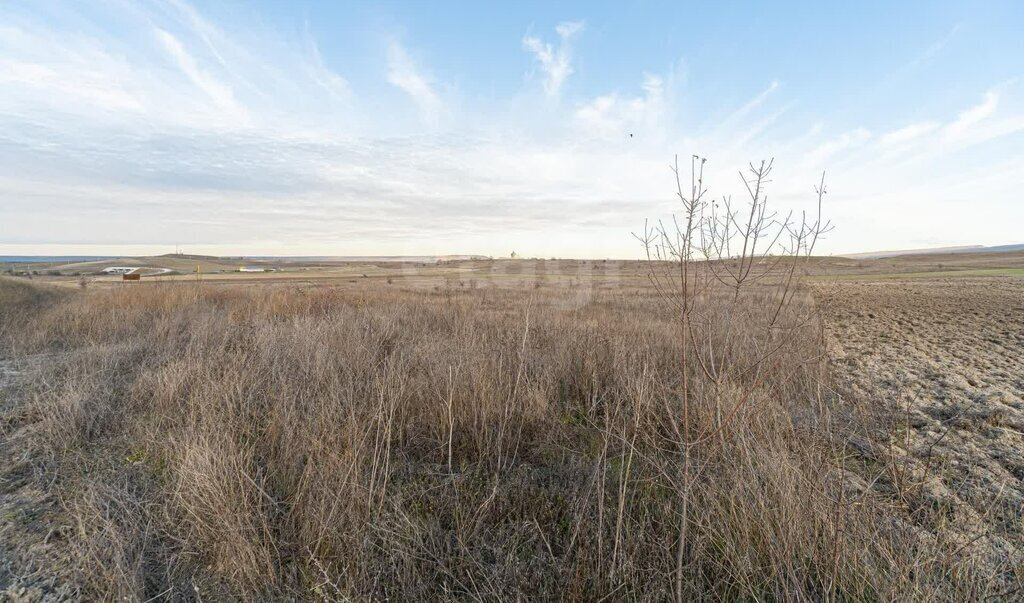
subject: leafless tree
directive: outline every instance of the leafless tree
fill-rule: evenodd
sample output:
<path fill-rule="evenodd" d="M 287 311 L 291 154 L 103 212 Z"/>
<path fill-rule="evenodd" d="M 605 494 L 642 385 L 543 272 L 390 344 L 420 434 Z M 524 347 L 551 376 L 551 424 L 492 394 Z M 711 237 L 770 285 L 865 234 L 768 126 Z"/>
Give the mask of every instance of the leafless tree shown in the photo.
<path fill-rule="evenodd" d="M 822 221 L 821 209 L 825 190 L 824 175 L 814 190 L 817 197 L 817 215 L 787 213 L 784 217 L 769 207 L 767 191 L 774 160 L 760 161 L 739 174 L 749 198 L 748 207 L 736 208 L 730 195 L 716 201 L 709 198 L 704 179 L 705 157 L 691 156 L 688 191 L 684 187 L 678 156 L 671 167 L 682 212 L 668 221 L 646 222 L 642 234 L 634 234 L 644 248 L 651 281 L 664 304 L 675 313 L 679 339 L 680 409 L 668 413 L 681 457 L 679 468 L 680 521 L 676 557 L 675 591 L 678 601 L 683 599 L 683 579 L 686 565 L 690 487 L 701 471 L 693 469 L 696 447 L 722 432 L 749 400 L 749 394 L 727 406 L 720 393 L 725 383 L 745 379 L 755 385 L 762 379 L 767 361 L 784 346 L 793 331 L 814 319 L 809 310 L 797 315 L 787 311 L 799 289 L 799 279 L 820 237 L 832 229 L 831 223 Z M 729 353 L 736 337 L 750 337 L 754 332 L 756 353 L 739 362 Z M 695 379 L 701 380 L 702 410 L 711 410 L 694 417 Z M 763 304 L 738 303 L 747 294 L 761 296 Z M 762 309 L 760 316 L 750 316 L 751 307 Z"/>

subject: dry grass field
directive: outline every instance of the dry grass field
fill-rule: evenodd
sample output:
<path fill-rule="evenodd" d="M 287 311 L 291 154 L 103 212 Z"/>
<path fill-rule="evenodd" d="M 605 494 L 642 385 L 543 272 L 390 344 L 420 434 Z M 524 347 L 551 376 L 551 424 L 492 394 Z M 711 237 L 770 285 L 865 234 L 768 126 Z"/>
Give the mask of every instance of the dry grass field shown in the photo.
<path fill-rule="evenodd" d="M 871 261 L 819 259 L 777 322 L 771 288 L 754 288 L 738 298 L 711 288 L 697 302 L 692 339 L 701 351 L 684 365 L 693 399 L 686 415 L 680 407 L 680 341 L 675 316 L 635 262 L 468 261 L 426 266 L 361 265 L 308 271 L 125 283 L 99 279 L 81 287 L 76 277 L 0 278 L 0 585 L 6 598 L 182 600 L 265 599 L 593 600 L 738 599 L 803 600 L 1015 600 L 1022 589 L 1024 280 L 1011 276 L 931 279 L 914 259 L 901 260 L 898 279 Z M 681 429 L 693 434 L 690 465 L 681 467 Z"/>

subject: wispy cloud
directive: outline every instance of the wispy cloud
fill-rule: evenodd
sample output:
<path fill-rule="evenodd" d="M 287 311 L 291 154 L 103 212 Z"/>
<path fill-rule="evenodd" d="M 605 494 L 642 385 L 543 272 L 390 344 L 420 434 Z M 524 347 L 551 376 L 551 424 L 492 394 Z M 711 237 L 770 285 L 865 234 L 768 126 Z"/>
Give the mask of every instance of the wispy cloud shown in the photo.
<path fill-rule="evenodd" d="M 572 41 L 584 28 L 584 23 L 580 21 L 559 23 L 555 29 L 560 42 L 555 46 L 536 37 L 528 35 L 523 37 L 522 42 L 523 48 L 533 54 L 545 75 L 543 86 L 545 93 L 550 97 L 558 97 L 567 78 L 573 73 L 572 60 Z"/>
<path fill-rule="evenodd" d="M 431 78 L 423 73 L 399 42 L 392 40 L 388 46 L 388 63 L 387 78 L 388 82 L 406 92 L 419 109 L 422 118 L 427 125 L 436 126 L 439 122 L 442 111 L 442 101 L 438 94 L 435 90 Z"/>
<path fill-rule="evenodd" d="M 0 81 L 12 87 L 21 87 L 23 93 L 28 89 L 35 90 L 42 96 L 49 94 L 59 94 L 87 104 L 101 111 L 138 111 L 142 109 L 140 101 L 129 91 L 100 72 L 85 70 L 69 73 L 43 65 L 0 58 Z"/>
<path fill-rule="evenodd" d="M 985 93 L 984 98 L 980 103 L 969 108 L 960 113 L 955 121 L 947 125 L 945 130 L 948 136 L 954 137 L 962 135 L 969 129 L 992 115 L 995 111 L 999 102 L 999 94 L 994 90 L 990 90 Z"/>
<path fill-rule="evenodd" d="M 190 81 L 205 93 L 218 107 L 235 115 L 244 116 L 245 111 L 237 101 L 231 87 L 200 68 L 195 58 L 189 53 L 175 36 L 161 29 L 156 29 L 156 35 L 164 48 L 178 67 Z"/>
<path fill-rule="evenodd" d="M 307 66 L 307 70 L 314 81 L 337 99 L 348 99 L 351 93 L 348 81 L 326 66 L 317 43 L 309 37 L 308 32 L 306 45 L 312 61 Z"/>
<path fill-rule="evenodd" d="M 827 141 L 811 149 L 804 157 L 805 161 L 811 165 L 820 165 L 830 158 L 843 151 L 860 146 L 867 142 L 871 137 L 871 133 L 867 130 L 863 128 L 856 128 L 856 129 L 848 131 L 833 139 Z"/>
<path fill-rule="evenodd" d="M 582 135 L 606 138 L 620 137 L 653 129 L 664 110 L 665 86 L 663 79 L 658 76 L 647 74 L 644 78 L 643 87 L 644 95 L 632 97 L 623 97 L 616 93 L 600 96 L 584 103 L 575 110 L 574 119 Z"/>
<path fill-rule="evenodd" d="M 962 28 L 962 24 L 957 22 L 948 32 L 924 49 L 905 66 L 906 69 L 912 69 L 929 61 L 938 55 L 955 37 Z"/>
<path fill-rule="evenodd" d="M 881 134 L 879 141 L 882 146 L 891 146 L 905 143 L 934 132 L 940 127 L 940 123 L 933 121 L 913 123 L 895 130 Z"/>
<path fill-rule="evenodd" d="M 166 0 L 167 4 L 175 10 L 183 19 L 187 25 L 189 30 L 201 40 L 206 48 L 221 66 L 227 66 L 227 62 L 219 48 L 219 44 L 224 42 L 224 36 L 218 27 L 205 18 L 193 7 L 183 0 Z"/>
<path fill-rule="evenodd" d="M 736 123 L 747 117 L 756 109 L 761 106 L 770 95 L 779 89 L 780 84 L 777 80 L 771 82 L 767 87 L 752 98 L 746 103 L 737 109 L 726 118 L 723 123 L 725 125 L 731 125 Z"/>

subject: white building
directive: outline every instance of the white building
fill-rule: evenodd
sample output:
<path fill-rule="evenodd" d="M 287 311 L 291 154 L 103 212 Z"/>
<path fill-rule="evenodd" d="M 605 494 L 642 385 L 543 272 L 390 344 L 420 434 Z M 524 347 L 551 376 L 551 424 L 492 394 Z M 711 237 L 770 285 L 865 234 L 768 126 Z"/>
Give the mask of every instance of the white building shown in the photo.
<path fill-rule="evenodd" d="M 138 267 L 112 266 L 112 267 L 103 268 L 102 272 L 106 274 L 125 274 L 130 273 L 141 268 Z"/>

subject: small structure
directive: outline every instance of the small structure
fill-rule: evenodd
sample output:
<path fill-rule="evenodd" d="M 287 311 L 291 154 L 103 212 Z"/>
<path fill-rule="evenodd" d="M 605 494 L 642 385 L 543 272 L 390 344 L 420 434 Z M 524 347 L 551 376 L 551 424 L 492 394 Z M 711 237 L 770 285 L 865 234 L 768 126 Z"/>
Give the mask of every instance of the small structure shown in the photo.
<path fill-rule="evenodd" d="M 132 272 L 130 273 L 126 273 L 122 274 L 122 281 L 141 281 L 141 274 L 137 272 Z"/>
<path fill-rule="evenodd" d="M 130 273 L 139 269 L 141 267 L 133 266 L 113 266 L 102 269 L 102 272 L 106 274 L 125 274 Z"/>
<path fill-rule="evenodd" d="M 123 266 L 115 266 L 103 269 L 101 273 L 108 274 L 120 274 L 124 276 L 134 275 L 136 278 L 125 278 L 122 280 L 138 280 L 143 276 L 150 277 L 171 274 L 173 271 L 167 268 L 160 268 L 140 266 L 133 267 Z"/>

